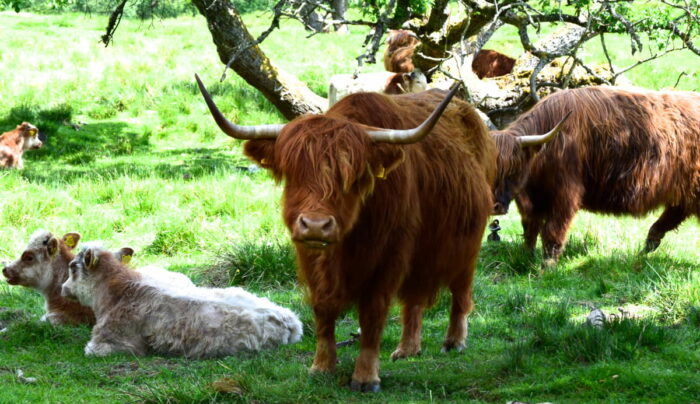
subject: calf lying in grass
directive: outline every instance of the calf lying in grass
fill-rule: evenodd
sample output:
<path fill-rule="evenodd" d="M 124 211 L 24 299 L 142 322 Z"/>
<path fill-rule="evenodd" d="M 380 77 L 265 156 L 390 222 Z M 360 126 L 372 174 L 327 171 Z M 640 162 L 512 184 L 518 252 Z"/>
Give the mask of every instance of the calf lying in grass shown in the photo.
<path fill-rule="evenodd" d="M 174 287 L 170 284 L 128 269 L 115 255 L 94 244 L 82 248 L 70 265 L 69 279 L 63 285 L 62 295 L 77 297 L 81 303 L 89 306 L 95 311 L 97 323 L 92 332 L 92 338 L 85 348 L 85 355 L 103 356 L 117 352 L 125 352 L 143 356 L 149 352 L 165 354 L 180 355 L 190 358 L 219 357 L 232 354 L 241 350 L 257 350 L 298 341 L 302 334 L 302 326 L 296 315 L 289 310 L 273 304 L 266 299 L 256 297 L 238 288 L 223 289 L 187 288 Z"/>
<path fill-rule="evenodd" d="M 66 233 L 61 240 L 44 230 L 38 230 L 32 234 L 27 247 L 19 259 L 5 266 L 2 272 L 9 284 L 24 286 L 38 291 L 44 296 L 46 304 L 46 313 L 41 319 L 55 325 L 72 324 L 94 324 L 95 318 L 91 309 L 82 305 L 76 301 L 69 300 L 61 296 L 61 286 L 68 278 L 68 264 L 75 257 L 71 250 L 77 245 L 80 238 L 79 233 Z"/>
<path fill-rule="evenodd" d="M 0 167 L 7 168 L 23 168 L 23 161 L 22 156 L 24 151 L 31 149 L 37 149 L 42 147 L 43 143 L 38 138 L 38 129 L 33 125 L 24 121 L 13 130 L 0 135 Z"/>

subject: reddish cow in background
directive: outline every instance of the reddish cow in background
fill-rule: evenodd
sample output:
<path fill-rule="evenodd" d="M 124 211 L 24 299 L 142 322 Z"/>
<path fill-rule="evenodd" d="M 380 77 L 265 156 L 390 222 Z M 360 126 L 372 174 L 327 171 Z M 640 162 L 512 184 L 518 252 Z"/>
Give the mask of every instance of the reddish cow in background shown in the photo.
<path fill-rule="evenodd" d="M 339 101 L 325 115 L 309 115 L 298 118 L 285 125 L 238 126 L 225 119 L 199 81 L 200 88 L 216 121 L 223 131 L 235 138 L 251 139 L 243 146 L 247 155 L 272 172 L 276 180 L 284 182 L 283 217 L 297 251 L 300 280 L 307 288 L 316 323 L 317 348 L 311 371 L 332 372 L 336 366 L 335 320 L 346 309 L 357 304 L 361 329 L 360 351 L 350 385 L 354 390 L 379 391 L 379 353 L 380 339 L 392 298 L 397 295 L 402 305 L 402 337 L 391 357 L 395 360 L 420 353 L 422 312 L 434 302 L 440 287 L 447 286 L 453 295 L 449 325 L 443 346 L 444 350 L 463 349 L 467 333 L 467 316 L 472 308 L 472 282 L 483 231 L 492 206 L 491 185 L 495 175 L 495 147 L 482 121 L 470 105 L 457 99 L 448 105 L 457 88 L 448 93 L 438 90 L 395 96 L 372 93 L 352 94 Z"/>
<path fill-rule="evenodd" d="M 477 53 L 477 54 L 473 60 L 472 65 L 472 70 L 480 79 L 496 77 L 505 75 L 511 72 L 515 63 L 515 59 L 493 50 L 483 49 Z"/>
<path fill-rule="evenodd" d="M 555 263 L 562 251 L 570 223 L 579 209 L 608 214 L 641 216 L 659 207 L 665 207 L 662 215 L 650 228 L 646 241 L 645 251 L 655 251 L 666 232 L 674 229 L 690 215 L 700 216 L 700 94 L 680 91 L 656 91 L 607 87 L 589 87 L 561 91 L 548 96 L 504 130 L 493 134 L 499 153 L 494 211 L 504 214 L 514 195 L 522 218 L 526 246 L 534 250 L 538 234 L 542 237 L 543 249 L 547 264 Z M 562 133 L 545 146 L 540 146 L 543 140 L 532 142 L 522 136 L 534 133 L 540 133 L 553 127 L 570 112 L 572 117 L 559 126 Z"/>
<path fill-rule="evenodd" d="M 418 38 L 413 32 L 406 30 L 390 30 L 386 40 L 387 47 L 384 54 L 384 65 L 386 70 L 390 72 L 401 73 L 409 73 L 413 71 L 414 67 L 412 59 L 413 53 L 415 48 L 420 42 Z"/>
<path fill-rule="evenodd" d="M 408 73 L 414 71 L 413 56 L 415 48 L 420 44 L 420 40 L 413 32 L 406 30 L 390 30 L 386 40 L 386 49 L 384 55 L 384 65 L 386 70 L 390 72 L 403 73 Z M 480 78 L 488 78 L 502 76 L 511 72 L 515 63 L 515 59 L 493 50 L 483 49 L 474 56 L 472 64 L 472 71 Z"/>
<path fill-rule="evenodd" d="M 13 130 L 0 135 L 0 167 L 7 168 L 23 168 L 23 161 L 22 156 L 24 151 L 31 149 L 37 149 L 42 147 L 42 141 L 38 139 L 39 131 L 35 126 L 27 122 L 23 122 Z"/>

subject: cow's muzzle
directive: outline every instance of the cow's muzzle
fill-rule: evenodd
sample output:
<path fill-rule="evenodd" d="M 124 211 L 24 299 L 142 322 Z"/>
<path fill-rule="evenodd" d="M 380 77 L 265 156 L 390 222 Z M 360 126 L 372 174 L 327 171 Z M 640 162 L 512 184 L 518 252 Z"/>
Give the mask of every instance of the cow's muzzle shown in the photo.
<path fill-rule="evenodd" d="M 7 278 L 7 282 L 12 285 L 16 285 L 19 283 L 19 279 L 17 275 L 14 271 L 12 271 L 6 267 L 4 267 L 2 271 L 3 275 Z"/>
<path fill-rule="evenodd" d="M 508 213 L 508 205 L 506 205 L 500 202 L 495 202 L 494 206 L 493 207 L 493 214 L 496 215 L 503 215 Z"/>
<path fill-rule="evenodd" d="M 322 249 L 337 241 L 338 228 L 336 220 L 333 216 L 316 213 L 303 213 L 298 216 L 294 226 L 292 237 L 295 242 L 300 243 L 309 248 Z"/>

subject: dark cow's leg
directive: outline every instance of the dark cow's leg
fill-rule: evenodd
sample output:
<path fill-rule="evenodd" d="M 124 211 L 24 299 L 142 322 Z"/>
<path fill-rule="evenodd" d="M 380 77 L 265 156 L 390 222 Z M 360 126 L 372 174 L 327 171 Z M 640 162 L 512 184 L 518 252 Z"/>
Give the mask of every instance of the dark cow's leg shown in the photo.
<path fill-rule="evenodd" d="M 324 305 L 317 305 L 313 308 L 316 326 L 316 339 L 317 337 L 316 351 L 313 363 L 309 372 L 331 372 L 335 370 L 336 362 L 335 322 L 340 311 L 336 308 L 322 307 Z"/>
<path fill-rule="evenodd" d="M 476 263 L 476 256 L 470 262 L 466 273 L 460 276 L 451 282 L 449 286 L 452 294 L 452 302 L 449 325 L 442 350 L 444 352 L 455 350 L 462 351 L 465 347 L 465 342 L 467 337 L 468 327 L 467 317 L 473 308 L 472 291 L 472 281 Z"/>
<path fill-rule="evenodd" d="M 414 356 L 420 353 L 421 349 L 421 333 L 423 309 L 422 305 L 417 303 L 413 303 L 405 302 L 402 308 L 402 334 L 400 342 L 397 348 L 391 355 L 392 360 L 402 359 L 410 356 Z"/>
<path fill-rule="evenodd" d="M 542 232 L 543 255 L 545 260 L 543 265 L 548 266 L 555 265 L 563 251 L 568 231 L 576 212 L 572 210 L 563 210 L 557 214 L 546 219 Z"/>
<path fill-rule="evenodd" d="M 688 215 L 683 208 L 676 206 L 669 206 L 671 207 L 666 207 L 659 219 L 652 225 L 648 233 L 645 245 L 644 252 L 651 252 L 657 249 L 661 241 L 667 232 L 676 229 L 688 216 Z"/>
<path fill-rule="evenodd" d="M 368 293 L 360 299 L 359 306 L 359 317 L 361 330 L 360 341 L 360 352 L 356 362 L 355 369 L 352 376 L 351 389 L 356 391 L 373 392 L 378 392 L 380 389 L 379 366 L 379 350 L 380 340 L 390 304 L 390 295 L 374 291 L 374 293 Z"/>
<path fill-rule="evenodd" d="M 540 216 L 535 214 L 531 201 L 526 195 L 520 195 L 516 198 L 516 202 L 521 218 L 521 222 L 524 233 L 524 242 L 527 249 L 533 252 L 535 251 L 538 236 L 541 230 L 543 223 L 543 218 Z"/>

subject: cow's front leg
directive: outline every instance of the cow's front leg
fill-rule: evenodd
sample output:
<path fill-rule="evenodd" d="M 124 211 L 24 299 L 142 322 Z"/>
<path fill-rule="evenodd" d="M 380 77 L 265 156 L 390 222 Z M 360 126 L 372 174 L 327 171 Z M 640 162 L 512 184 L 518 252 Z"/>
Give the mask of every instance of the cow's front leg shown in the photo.
<path fill-rule="evenodd" d="M 380 389 L 379 366 L 379 348 L 381 336 L 390 304 L 390 296 L 385 294 L 363 296 L 360 300 L 359 307 L 360 326 L 362 331 L 360 338 L 360 351 L 352 377 L 351 385 L 351 389 L 356 391 L 371 392 L 378 392 Z"/>
<path fill-rule="evenodd" d="M 537 239 L 542 227 L 543 219 L 541 216 L 535 214 L 534 208 L 532 204 L 531 199 L 523 195 L 521 195 L 516 198 L 516 202 L 521 218 L 521 223 L 523 228 L 525 247 L 530 251 L 534 253 L 536 247 Z"/>
<path fill-rule="evenodd" d="M 331 372 L 335 370 L 336 364 L 335 322 L 340 311 L 336 308 L 321 304 L 317 304 L 313 308 L 316 326 L 316 339 L 317 337 L 316 351 L 313 363 L 309 372 Z"/>
<path fill-rule="evenodd" d="M 547 219 L 542 231 L 542 243 L 544 262 L 545 267 L 555 266 L 563 251 L 566 241 L 568 231 L 576 212 L 566 212 L 565 214 L 557 215 Z"/>

